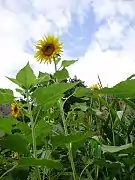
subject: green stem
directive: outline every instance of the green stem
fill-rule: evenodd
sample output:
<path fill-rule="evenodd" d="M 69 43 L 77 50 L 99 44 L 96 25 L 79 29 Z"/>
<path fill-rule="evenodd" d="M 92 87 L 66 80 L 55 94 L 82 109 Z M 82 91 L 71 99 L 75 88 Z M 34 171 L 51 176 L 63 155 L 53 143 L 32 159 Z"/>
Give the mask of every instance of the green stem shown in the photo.
<path fill-rule="evenodd" d="M 55 59 L 56 58 L 53 59 L 55 67 L 55 73 L 57 70 L 57 65 Z"/>
<path fill-rule="evenodd" d="M 115 139 L 114 129 L 113 131 L 112 129 L 113 137 L 113 145 L 116 146 Z"/>
<path fill-rule="evenodd" d="M 27 102 L 29 115 L 31 124 L 32 137 L 33 147 L 33 157 L 36 158 L 37 158 L 36 149 L 36 142 L 35 129 L 35 125 L 32 113 L 31 106 L 29 99 L 30 95 L 29 96 L 29 92 L 27 89 L 26 94 Z M 39 180 L 41 180 L 40 172 L 38 167 L 36 167 L 36 171 L 38 179 Z"/>
<path fill-rule="evenodd" d="M 76 180 L 76 173 L 75 166 L 73 158 L 72 149 L 72 145 L 71 142 L 68 146 L 68 151 L 69 159 L 70 161 L 73 174 L 73 179 Z M 65 135 L 68 135 L 68 131 L 65 117 L 63 108 L 63 104 L 62 104 L 61 100 L 59 101 L 60 105 L 60 110 L 63 124 L 65 133 Z"/>
<path fill-rule="evenodd" d="M 73 157 L 72 150 L 72 146 L 71 142 L 68 146 L 68 151 L 69 159 L 70 161 L 73 174 L 73 179 L 76 180 L 76 173 Z M 63 108 L 63 104 L 61 100 L 59 101 L 60 105 L 60 110 L 63 124 L 64 128 L 65 135 L 68 135 L 68 131 L 65 117 Z M 57 65 L 54 57 L 53 61 L 54 59 L 55 71 L 56 73 L 57 70 Z M 56 82 L 57 84 L 57 79 Z"/>
<path fill-rule="evenodd" d="M 19 164 L 15 164 L 13 167 L 8 170 L 3 174 L 2 175 L 1 177 L 0 175 L 0 179 L 1 179 L 7 174 L 17 167 L 18 165 Z"/>
<path fill-rule="evenodd" d="M 69 152 L 69 157 L 70 161 L 73 174 L 73 179 L 76 180 L 76 173 L 74 161 L 72 151 L 72 143 L 70 143 L 68 148 Z"/>
<path fill-rule="evenodd" d="M 115 133 L 113 127 L 113 121 L 112 116 L 110 111 L 109 110 L 111 121 L 112 125 L 112 129 L 113 139 L 113 145 L 115 146 L 116 145 L 115 140 Z"/>
<path fill-rule="evenodd" d="M 65 135 L 68 135 L 68 131 L 67 127 L 64 113 L 63 109 L 63 105 L 61 101 L 62 100 L 59 100 L 60 106 L 60 110 L 63 124 L 65 133 Z"/>

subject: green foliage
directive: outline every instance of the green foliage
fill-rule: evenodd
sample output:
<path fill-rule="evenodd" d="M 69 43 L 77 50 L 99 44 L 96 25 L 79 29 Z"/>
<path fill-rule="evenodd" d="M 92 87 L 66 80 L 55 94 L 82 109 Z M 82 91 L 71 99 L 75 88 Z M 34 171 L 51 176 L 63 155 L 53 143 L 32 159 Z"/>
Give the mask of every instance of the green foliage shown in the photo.
<path fill-rule="evenodd" d="M 19 161 L 19 165 L 22 166 L 47 166 L 45 167 L 50 168 L 61 169 L 62 167 L 62 166 L 60 162 L 46 159 L 40 159 L 30 158 L 26 157 L 28 158 L 21 158 Z"/>
<path fill-rule="evenodd" d="M 7 104 L 12 102 L 14 98 L 13 93 L 13 91 L 9 89 L 0 89 L 0 104 Z"/>
<path fill-rule="evenodd" d="M 48 108 L 54 105 L 56 102 L 57 101 L 61 98 L 62 98 L 64 92 L 70 89 L 76 85 L 76 83 L 56 83 L 58 84 L 53 84 L 47 87 L 41 87 L 35 90 L 34 94 L 33 92 L 33 97 L 36 98 L 37 103 L 38 103 L 46 108 Z"/>
<path fill-rule="evenodd" d="M 69 74 L 67 70 L 65 68 L 61 69 L 63 70 L 57 71 L 54 73 L 54 77 L 60 82 L 63 80 L 67 79 L 68 77 L 69 79 Z"/>
<path fill-rule="evenodd" d="M 87 138 L 92 136 L 92 132 L 88 132 L 84 134 L 76 133 L 78 134 L 65 135 L 67 136 L 63 135 L 59 135 L 55 136 L 52 137 L 52 141 L 51 141 L 53 146 L 55 147 L 60 145 L 67 144 L 80 141 Z"/>
<path fill-rule="evenodd" d="M 3 147 L 11 150 L 12 151 L 25 154 L 28 153 L 28 143 L 21 135 L 13 134 L 11 135 L 7 135 L 9 136 L 3 137 L 4 138 L 0 139 L 0 143 L 2 146 Z"/>
<path fill-rule="evenodd" d="M 63 180 L 67 179 L 80 180 L 121 180 L 126 179 L 131 180 L 135 180 L 135 104 L 135 80 L 130 77 L 125 81 L 119 83 L 115 86 L 111 88 L 102 88 L 98 90 L 92 90 L 84 85 L 84 83 L 76 77 L 73 79 L 69 78 L 69 74 L 66 68 L 77 61 L 62 61 L 60 69 L 52 75 L 45 72 L 40 72 L 37 78 L 30 66 L 29 63 L 17 73 L 16 78 L 7 78 L 11 81 L 21 87 L 21 89 L 15 89 L 24 97 L 20 100 L 21 108 L 20 117 L 14 118 L 10 116 L 4 117 L 0 117 L 0 179 L 23 180 L 49 180 Z M 11 103 L 14 99 L 13 92 L 8 89 L 0 89 L 0 104 Z M 55 63 L 56 66 L 61 59 L 57 56 Z M 49 110 L 53 107 L 53 111 Z"/>
<path fill-rule="evenodd" d="M 117 97 L 124 98 L 134 97 L 135 95 L 135 80 L 133 79 L 129 80 L 127 80 L 119 83 L 112 88 L 105 88 L 97 91 L 100 93 L 105 94 L 113 94 L 117 96 Z"/>
<path fill-rule="evenodd" d="M 118 152 L 124 150 L 126 150 L 132 147 L 132 146 L 131 142 L 130 144 L 128 144 L 120 146 L 113 146 L 103 145 L 101 146 L 101 150 L 105 153 L 106 152 L 113 153 Z"/>
<path fill-rule="evenodd" d="M 3 131 L 4 133 L 11 134 L 12 132 L 12 126 L 17 123 L 16 119 L 15 119 L 12 117 L 0 117 L 0 131 Z"/>
<path fill-rule="evenodd" d="M 64 68 L 69 66 L 75 63 L 77 61 L 75 60 L 63 60 L 62 63 L 61 67 L 62 65 Z"/>
<path fill-rule="evenodd" d="M 7 78 L 10 80 L 23 88 L 23 87 L 27 89 L 29 89 L 31 85 L 33 85 L 35 81 L 36 77 L 33 72 L 33 71 L 30 66 L 29 63 L 17 73 L 16 78 L 16 79 L 11 78 Z"/>

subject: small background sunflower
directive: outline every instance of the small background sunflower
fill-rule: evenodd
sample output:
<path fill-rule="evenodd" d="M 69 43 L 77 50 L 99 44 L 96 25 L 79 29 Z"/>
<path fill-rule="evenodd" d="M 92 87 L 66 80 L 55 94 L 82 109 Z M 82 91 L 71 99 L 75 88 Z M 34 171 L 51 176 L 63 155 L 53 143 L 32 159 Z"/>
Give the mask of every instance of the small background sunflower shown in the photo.
<path fill-rule="evenodd" d="M 11 113 L 15 118 L 19 117 L 20 113 L 20 108 L 18 103 L 17 102 L 13 102 L 11 105 Z"/>

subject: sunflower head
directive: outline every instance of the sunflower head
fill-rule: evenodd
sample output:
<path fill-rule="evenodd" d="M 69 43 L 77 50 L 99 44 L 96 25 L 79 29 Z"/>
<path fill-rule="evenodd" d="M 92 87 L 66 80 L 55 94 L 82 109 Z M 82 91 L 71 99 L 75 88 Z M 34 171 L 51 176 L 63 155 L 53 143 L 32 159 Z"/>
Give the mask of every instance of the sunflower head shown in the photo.
<path fill-rule="evenodd" d="M 13 102 L 11 105 L 11 113 L 16 119 L 20 114 L 20 108 L 18 103 L 17 102 Z"/>
<path fill-rule="evenodd" d="M 98 84 L 94 84 L 91 86 L 91 90 L 96 91 L 94 90 L 99 90 L 99 88 Z"/>
<path fill-rule="evenodd" d="M 50 109 L 50 114 L 53 114 L 54 112 L 54 108 L 52 106 Z"/>
<path fill-rule="evenodd" d="M 60 54 L 62 51 L 62 42 L 61 44 L 58 37 L 54 37 L 53 35 L 48 35 L 47 37 L 45 36 L 44 35 L 43 39 L 39 40 L 36 45 L 36 52 L 34 56 L 37 60 L 38 61 L 41 63 L 43 62 L 44 63 L 49 63 L 51 64 L 53 60 L 53 58 L 54 58 L 59 55 L 60 55 Z"/>
<path fill-rule="evenodd" d="M 18 152 L 14 152 L 12 155 L 12 158 L 17 159 L 18 159 L 19 155 Z"/>

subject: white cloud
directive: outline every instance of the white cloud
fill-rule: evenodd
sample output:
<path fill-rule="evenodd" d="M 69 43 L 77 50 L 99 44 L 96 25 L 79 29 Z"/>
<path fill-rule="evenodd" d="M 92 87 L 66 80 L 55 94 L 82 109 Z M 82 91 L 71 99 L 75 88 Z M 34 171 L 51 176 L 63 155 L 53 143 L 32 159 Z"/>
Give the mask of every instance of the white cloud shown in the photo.
<path fill-rule="evenodd" d="M 135 1 L 127 1 L 117 0 L 119 1 L 111 0 L 95 0 L 93 4 L 93 8 L 97 22 L 99 23 L 103 22 L 95 34 L 94 39 L 92 43 L 86 52 L 84 56 L 80 58 L 80 60 L 74 68 L 76 68 L 77 76 L 82 79 L 86 81 L 87 85 L 92 85 L 90 84 L 98 82 L 97 74 L 99 74 L 104 85 L 106 86 L 107 84 L 110 86 L 114 85 L 120 81 L 124 80 L 129 76 L 135 73 L 135 49 L 134 51 L 135 43 L 135 32 L 134 28 L 135 16 Z M 115 49 L 109 49 L 113 47 Z M 117 49 L 119 47 L 122 49 Z"/>
<path fill-rule="evenodd" d="M 99 75 L 104 86 L 108 86 L 106 85 L 112 86 L 119 82 L 124 80 L 132 74 L 134 73 L 134 71 L 135 63 L 131 57 L 130 59 L 127 53 L 108 50 L 109 51 L 103 52 L 102 49 L 97 45 L 99 44 L 95 44 L 94 47 L 90 47 L 83 57 L 81 57 L 79 61 L 70 69 L 71 73 L 71 75 L 75 68 L 77 76 L 78 77 L 86 82 L 87 85 L 89 86 L 94 83 L 97 83 L 98 81 L 97 75 L 99 74 Z"/>
<path fill-rule="evenodd" d="M 96 20 L 99 21 L 100 21 L 106 18 L 110 18 L 111 16 L 115 16 L 116 19 L 120 17 L 117 15 L 121 15 L 126 17 L 131 20 L 134 19 L 135 15 L 134 9 L 135 5 L 135 1 L 133 0 L 94 0 L 92 4 L 93 5 L 93 9 L 96 15 Z"/>

